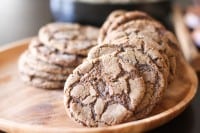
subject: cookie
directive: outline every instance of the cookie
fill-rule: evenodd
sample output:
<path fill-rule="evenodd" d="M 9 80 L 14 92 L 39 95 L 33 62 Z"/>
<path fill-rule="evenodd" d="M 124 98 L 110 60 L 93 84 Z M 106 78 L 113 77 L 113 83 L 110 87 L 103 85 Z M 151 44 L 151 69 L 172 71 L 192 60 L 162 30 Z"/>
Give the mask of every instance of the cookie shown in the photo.
<path fill-rule="evenodd" d="M 126 53 L 128 53 L 131 58 L 127 58 L 123 59 L 135 66 L 143 77 L 147 88 L 146 91 L 144 98 L 140 104 L 137 108 L 135 112 L 135 116 L 138 120 L 139 119 L 146 117 L 152 110 L 155 105 L 159 102 L 163 95 L 164 91 L 164 90 L 167 86 L 167 78 L 169 73 L 169 69 L 166 64 L 162 55 L 155 51 L 155 50 L 151 49 L 149 49 L 153 47 L 148 47 L 150 43 L 154 43 L 152 42 L 145 42 L 142 40 L 138 40 L 135 46 L 133 45 L 129 45 L 125 46 L 121 45 L 107 45 L 97 46 L 92 49 L 91 50 L 88 55 L 88 59 L 93 59 L 118 51 L 116 52 L 121 52 L 126 51 Z"/>
<path fill-rule="evenodd" d="M 74 67 L 65 67 L 58 65 L 50 64 L 39 59 L 32 55 L 29 51 L 25 51 L 22 55 L 21 57 L 26 59 L 23 60 L 27 60 L 26 61 L 29 66 L 31 66 L 32 69 L 39 71 L 55 74 L 62 74 L 67 75 L 71 74 L 74 69 Z"/>
<path fill-rule="evenodd" d="M 29 85 L 39 88 L 48 89 L 63 89 L 64 83 L 65 82 L 57 81 L 52 81 L 43 79 L 38 77 L 27 75 L 23 73 L 20 73 L 20 77 L 22 78 L 23 82 L 24 82 Z"/>
<path fill-rule="evenodd" d="M 81 55 L 86 56 L 90 48 L 96 45 L 97 43 L 97 38 L 99 33 L 99 29 L 95 27 L 89 26 L 82 26 L 78 24 L 62 23 L 52 23 L 46 25 L 39 30 L 39 38 L 41 41 L 43 43 L 48 46 L 55 48 L 63 52 L 73 54 Z"/>
<path fill-rule="evenodd" d="M 75 67 L 81 63 L 84 58 L 84 57 L 71 54 L 63 53 L 56 49 L 52 47 L 46 46 L 37 39 L 39 38 L 34 38 L 31 42 L 29 46 L 29 49 L 30 53 L 39 59 L 45 62 L 48 62 L 49 64 L 53 64 L 68 67 Z"/>
<path fill-rule="evenodd" d="M 81 65 L 76 68 L 66 81 L 64 90 L 65 96 L 65 107 L 68 114 L 72 119 L 84 125 L 89 127 L 106 126 L 113 125 L 129 121 L 134 119 L 134 112 L 140 103 L 144 96 L 146 89 L 143 78 L 138 72 L 138 70 L 125 59 L 127 57 L 134 58 L 125 52 L 117 52 L 115 53 L 109 54 L 98 58 L 84 61 Z"/>
<path fill-rule="evenodd" d="M 143 37 L 151 39 L 157 42 L 160 42 L 160 38 L 159 37 L 163 36 L 166 31 L 166 29 L 159 23 L 153 20 L 152 21 L 148 20 L 136 20 L 132 21 L 125 23 L 122 25 L 118 27 L 113 31 L 110 31 L 109 33 L 104 40 L 106 40 L 107 41 L 103 41 L 103 43 L 108 41 L 109 40 L 114 40 L 116 37 L 117 39 L 116 34 L 118 33 L 122 34 L 122 33 L 127 35 L 135 33 L 135 35 L 140 36 L 138 37 Z"/>
<path fill-rule="evenodd" d="M 112 31 L 114 30 L 121 25 L 130 21 L 139 20 L 145 19 L 146 20 L 152 20 L 152 18 L 145 13 L 137 11 L 131 12 L 127 12 L 122 10 L 121 12 L 121 10 L 117 11 L 119 10 L 112 12 L 106 21 L 103 25 L 100 30 L 98 41 L 99 44 L 101 44 L 106 36 Z"/>
<path fill-rule="evenodd" d="M 24 55 L 22 55 L 19 60 L 19 64 L 18 62 L 19 67 L 18 67 L 20 72 L 30 76 L 33 76 L 41 78 L 46 80 L 61 81 L 65 81 L 68 75 L 54 74 L 41 71 L 36 70 L 31 67 L 31 65 L 26 62 L 26 59 Z"/>

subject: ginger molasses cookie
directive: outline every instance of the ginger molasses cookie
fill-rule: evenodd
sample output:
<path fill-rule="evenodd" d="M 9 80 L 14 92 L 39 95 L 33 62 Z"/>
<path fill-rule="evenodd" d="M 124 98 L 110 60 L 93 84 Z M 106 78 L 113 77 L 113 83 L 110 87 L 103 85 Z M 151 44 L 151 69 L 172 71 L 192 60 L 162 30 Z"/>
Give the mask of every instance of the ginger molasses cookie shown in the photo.
<path fill-rule="evenodd" d="M 82 55 L 86 56 L 88 52 L 89 49 L 97 44 L 97 38 L 99 33 L 99 29 L 95 27 L 89 26 L 82 26 L 78 24 L 62 23 L 50 23 L 52 24 L 48 24 L 41 28 L 39 32 L 39 38 L 41 41 L 43 43 L 48 46 L 53 47 L 63 52 L 73 54 Z"/>
<path fill-rule="evenodd" d="M 152 18 L 145 13 L 143 12 L 137 11 L 127 12 L 122 10 L 116 11 L 112 12 L 101 28 L 100 31 L 99 37 L 97 42 L 101 44 L 106 36 L 112 31 L 114 30 L 125 23 L 129 22 L 130 21 L 141 20 L 143 19 L 148 20 L 152 20 Z"/>
<path fill-rule="evenodd" d="M 135 66 L 126 61 L 126 57 L 131 58 L 135 58 L 125 52 L 118 52 L 110 54 L 98 58 L 84 61 L 81 65 L 77 67 L 69 77 L 66 82 L 64 91 L 65 105 L 66 110 L 71 118 L 80 123 L 84 125 L 89 127 L 106 126 L 113 125 L 129 121 L 134 119 L 134 112 L 146 93 L 146 87 L 143 78 L 135 67 Z"/>
<path fill-rule="evenodd" d="M 41 60 L 50 64 L 54 64 L 59 65 L 65 67 L 75 67 L 81 63 L 84 58 L 84 57 L 72 54 L 63 53 L 60 51 L 54 48 L 55 47 L 45 46 L 44 44 L 40 42 L 38 38 L 34 38 L 31 42 L 29 46 L 29 50 L 32 55 Z"/>

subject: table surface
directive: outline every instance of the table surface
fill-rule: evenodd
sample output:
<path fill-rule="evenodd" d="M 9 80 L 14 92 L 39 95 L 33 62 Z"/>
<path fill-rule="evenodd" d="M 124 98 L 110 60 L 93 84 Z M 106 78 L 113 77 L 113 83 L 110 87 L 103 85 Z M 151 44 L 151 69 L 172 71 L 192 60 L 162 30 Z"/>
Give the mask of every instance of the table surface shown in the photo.
<path fill-rule="evenodd" d="M 0 18 L 0 45 L 1 45 L 21 39 L 28 37 L 37 35 L 38 29 L 43 25 L 53 20 L 49 9 L 49 1 L 47 0 L 14 0 L 16 1 L 10 0 L 4 0 L 6 1 L 1 1 L 0 8 L 0 16 L 6 16 Z M 192 102 L 184 112 L 176 118 L 168 123 L 158 128 L 151 131 L 149 132 L 152 133 L 169 133 L 167 132 L 174 133 L 180 132 L 183 133 L 199 133 L 200 131 L 200 91 L 198 90 L 197 94 L 193 101 Z M 200 77 L 200 73 L 199 72 L 198 77 Z M 11 10 L 8 9 L 13 9 Z"/>

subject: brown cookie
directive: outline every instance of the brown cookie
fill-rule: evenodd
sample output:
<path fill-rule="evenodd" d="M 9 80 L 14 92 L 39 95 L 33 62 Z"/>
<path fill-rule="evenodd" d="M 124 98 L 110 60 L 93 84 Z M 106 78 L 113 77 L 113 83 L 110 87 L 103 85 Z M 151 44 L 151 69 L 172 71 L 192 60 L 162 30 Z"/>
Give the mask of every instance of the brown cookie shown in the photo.
<path fill-rule="evenodd" d="M 143 75 L 144 80 L 147 88 L 146 91 L 144 98 L 134 113 L 135 113 L 135 117 L 138 119 L 146 117 L 152 110 L 155 105 L 159 102 L 163 95 L 164 90 L 167 86 L 167 77 L 169 73 L 169 69 L 165 62 L 163 56 L 157 51 L 149 48 L 152 48 L 147 46 L 150 46 L 145 44 L 147 44 L 154 43 L 152 42 L 145 42 L 142 40 L 138 40 L 135 46 L 133 45 L 129 45 L 125 46 L 121 45 L 107 45 L 97 46 L 92 49 L 91 50 L 88 55 L 88 59 L 92 59 L 100 57 L 118 51 L 116 52 L 121 52 L 126 51 L 126 52 L 131 58 L 123 58 L 132 65 L 136 66 L 136 67 L 141 75 Z"/>
<path fill-rule="evenodd" d="M 39 38 L 34 38 L 31 42 L 29 46 L 29 50 L 32 55 L 41 60 L 50 64 L 54 64 L 67 67 L 75 67 L 81 63 L 84 58 L 84 57 L 71 54 L 63 53 L 59 51 L 52 47 L 46 46 L 37 39 Z"/>
<path fill-rule="evenodd" d="M 20 72 L 30 76 L 38 77 L 43 79 L 46 80 L 61 81 L 65 81 L 68 76 L 69 75 L 55 74 L 54 74 L 46 72 L 40 71 L 33 69 L 31 65 L 26 62 L 26 59 L 24 55 L 22 55 L 19 60 L 18 67 Z"/>
<path fill-rule="evenodd" d="M 101 44 L 106 36 L 112 31 L 114 30 L 125 23 L 129 22 L 130 21 L 141 20 L 145 19 L 146 20 L 152 20 L 152 18 L 145 13 L 144 12 L 136 11 L 129 12 L 118 10 L 120 11 L 115 11 L 112 13 L 111 14 L 103 25 L 101 29 L 100 30 L 100 34 L 98 39 L 98 43 Z"/>
<path fill-rule="evenodd" d="M 114 40 L 116 37 L 117 39 L 116 34 L 118 33 L 122 34 L 122 33 L 127 35 L 127 36 L 131 34 L 136 33 L 134 34 L 140 37 L 143 37 L 151 39 L 157 42 L 160 42 L 160 38 L 158 38 L 164 35 L 164 34 L 167 30 L 161 24 L 154 20 L 148 20 L 144 19 L 142 20 L 138 20 L 130 21 L 121 25 L 114 30 L 109 32 L 109 34 L 105 37 L 106 43 L 109 40 Z M 103 43 L 105 42 L 104 40 Z"/>
<path fill-rule="evenodd" d="M 65 106 L 69 116 L 76 121 L 86 126 L 92 127 L 113 125 L 129 121 L 134 119 L 134 112 L 141 101 L 145 93 L 146 89 L 143 78 L 140 75 L 134 65 L 132 65 L 126 61 L 126 57 L 130 58 L 134 58 L 126 52 L 118 52 L 106 55 L 99 58 L 89 60 L 85 61 L 72 72 L 74 73 L 70 75 L 65 84 Z"/>
<path fill-rule="evenodd" d="M 21 56 L 21 58 L 26 58 L 23 60 L 27 60 L 26 61 L 29 66 L 31 66 L 32 69 L 39 71 L 55 74 L 62 74 L 67 75 L 71 74 L 74 69 L 74 67 L 65 67 L 58 65 L 50 64 L 39 59 L 32 55 L 29 51 L 25 51 Z"/>
<path fill-rule="evenodd" d="M 25 73 L 20 73 L 20 77 L 22 78 L 23 82 L 24 82 L 29 85 L 39 88 L 48 89 L 63 89 L 64 83 L 64 82 L 59 81 L 55 81 L 47 80 L 37 77 L 24 74 Z"/>
<path fill-rule="evenodd" d="M 97 28 L 90 26 L 82 26 L 78 24 L 62 23 L 50 23 L 52 24 L 48 24 L 41 28 L 39 32 L 39 38 L 41 41 L 44 44 L 57 49 L 63 52 L 69 53 L 72 54 L 82 55 L 86 56 L 88 52 L 89 49 L 97 44 L 97 39 L 99 32 L 98 28 Z"/>

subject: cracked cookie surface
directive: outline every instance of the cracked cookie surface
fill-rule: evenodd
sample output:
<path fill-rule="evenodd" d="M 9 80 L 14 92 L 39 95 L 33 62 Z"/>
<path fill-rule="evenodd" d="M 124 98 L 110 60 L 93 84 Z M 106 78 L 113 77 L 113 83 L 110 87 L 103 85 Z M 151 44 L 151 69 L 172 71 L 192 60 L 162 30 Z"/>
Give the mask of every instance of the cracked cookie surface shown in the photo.
<path fill-rule="evenodd" d="M 162 25 L 157 22 L 153 20 L 138 20 L 134 21 L 131 21 L 120 26 L 115 30 L 111 32 L 106 36 L 104 41 L 103 41 L 102 45 L 104 45 L 104 43 L 109 44 L 115 44 L 122 45 L 120 44 L 127 45 L 137 45 L 136 41 L 135 41 L 137 38 L 154 42 L 155 43 L 150 43 L 148 44 L 150 49 L 154 49 L 156 50 L 153 50 L 158 52 L 165 58 L 166 62 L 169 67 L 170 75 L 169 73 L 168 81 L 172 81 L 175 75 L 176 63 L 176 56 L 177 51 L 181 51 L 180 50 L 178 43 L 173 34 L 165 29 Z"/>
<path fill-rule="evenodd" d="M 158 53 L 152 49 L 149 49 L 148 45 L 144 45 L 149 43 L 151 42 L 146 42 L 139 40 L 138 39 L 136 45 L 125 45 L 127 46 L 119 45 L 103 45 L 94 47 L 89 53 L 88 55 L 88 59 L 93 59 L 109 54 L 116 52 L 121 52 L 126 51 L 126 52 L 131 58 L 125 58 L 126 61 L 137 68 L 138 72 L 143 76 L 147 89 L 146 88 L 146 93 L 143 100 L 137 108 L 135 112 L 136 116 L 134 116 L 138 119 L 142 118 L 149 114 L 152 110 L 155 105 L 159 102 L 164 92 L 164 90 L 167 86 L 167 79 L 169 72 L 169 70 L 162 56 Z"/>
<path fill-rule="evenodd" d="M 51 23 L 41 28 L 39 32 L 39 38 L 43 44 L 53 47 L 63 52 L 69 53 L 72 54 L 82 55 L 86 56 L 88 52 L 89 49 L 97 44 L 97 38 L 99 33 L 99 29 L 91 26 L 82 26 L 78 24 L 62 23 Z"/>
<path fill-rule="evenodd" d="M 74 70 L 73 74 L 70 75 L 65 84 L 65 106 L 68 113 L 74 120 L 86 126 L 92 127 L 113 125 L 125 122 L 134 119 L 134 112 L 139 104 L 143 98 L 146 90 L 145 83 L 143 79 L 138 72 L 134 66 L 127 62 L 125 58 L 120 57 L 129 57 L 130 55 L 125 51 L 118 53 L 118 52 L 103 56 L 99 58 L 91 60 L 87 60 L 84 62 Z"/>
<path fill-rule="evenodd" d="M 62 53 L 61 51 L 57 50 L 56 49 L 52 47 L 46 46 L 37 39 L 39 38 L 34 38 L 31 42 L 28 49 L 31 54 L 37 58 L 45 62 L 49 62 L 47 63 L 52 64 L 59 65 L 65 67 L 75 67 L 81 63 L 84 58 L 84 57 L 72 54 Z"/>

